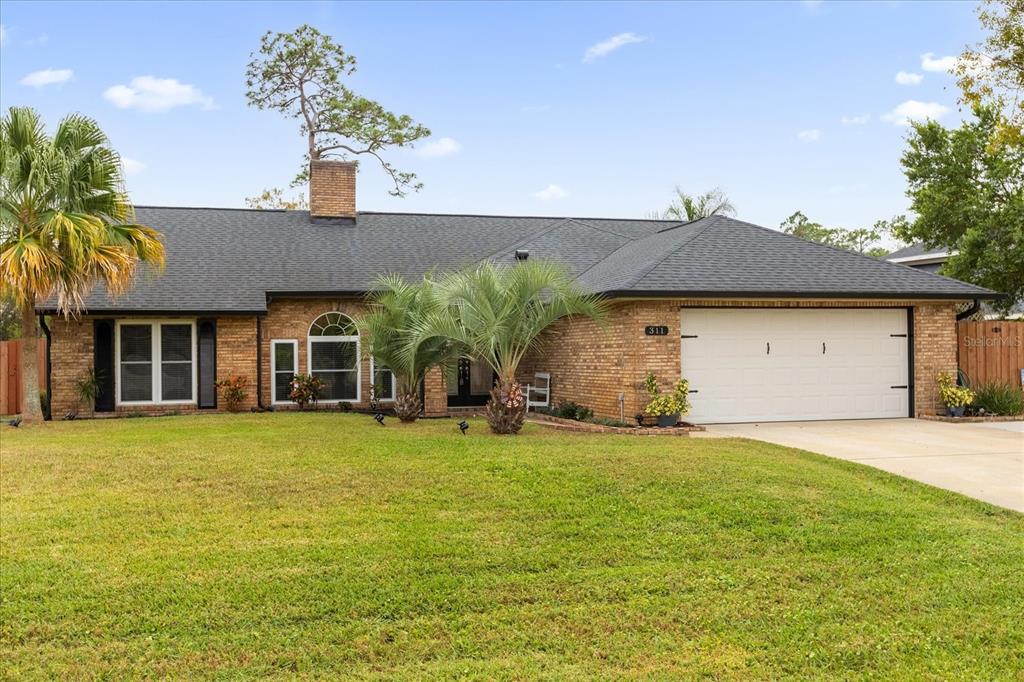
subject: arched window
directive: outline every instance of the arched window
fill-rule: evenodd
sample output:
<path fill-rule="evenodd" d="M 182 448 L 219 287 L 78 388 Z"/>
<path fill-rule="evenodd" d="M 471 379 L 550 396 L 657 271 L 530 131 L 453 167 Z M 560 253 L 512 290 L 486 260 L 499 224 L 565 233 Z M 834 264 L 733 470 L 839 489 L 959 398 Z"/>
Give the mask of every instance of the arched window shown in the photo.
<path fill-rule="evenodd" d="M 323 381 L 325 386 L 321 393 L 320 400 L 324 402 L 360 401 L 360 355 L 358 331 L 353 321 L 345 314 L 338 312 L 328 312 L 316 318 L 310 327 L 307 342 L 307 361 L 309 373 Z"/>

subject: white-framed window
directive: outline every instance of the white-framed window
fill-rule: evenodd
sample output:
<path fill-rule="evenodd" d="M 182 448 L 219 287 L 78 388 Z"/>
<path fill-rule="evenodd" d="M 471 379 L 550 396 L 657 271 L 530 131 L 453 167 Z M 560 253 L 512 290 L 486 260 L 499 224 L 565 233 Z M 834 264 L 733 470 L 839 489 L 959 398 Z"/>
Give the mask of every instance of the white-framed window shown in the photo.
<path fill-rule="evenodd" d="M 317 318 L 311 325 L 307 340 L 307 365 L 308 373 L 324 382 L 324 387 L 320 395 L 320 402 L 333 403 L 347 401 L 360 402 L 360 351 L 358 331 L 353 321 L 345 314 L 338 312 L 328 312 Z"/>
<path fill-rule="evenodd" d="M 298 340 L 278 340 L 271 340 L 271 376 L 272 404 L 288 404 L 293 402 L 290 397 L 292 379 L 298 372 Z"/>
<path fill-rule="evenodd" d="M 395 400 L 397 389 L 396 378 L 389 368 L 381 365 L 371 356 L 370 363 L 371 375 L 373 383 L 374 395 L 379 402 L 391 402 Z"/>
<path fill-rule="evenodd" d="M 122 405 L 184 404 L 197 402 L 197 345 L 195 320 L 141 320 L 127 319 L 116 321 L 115 345 L 116 403 Z"/>

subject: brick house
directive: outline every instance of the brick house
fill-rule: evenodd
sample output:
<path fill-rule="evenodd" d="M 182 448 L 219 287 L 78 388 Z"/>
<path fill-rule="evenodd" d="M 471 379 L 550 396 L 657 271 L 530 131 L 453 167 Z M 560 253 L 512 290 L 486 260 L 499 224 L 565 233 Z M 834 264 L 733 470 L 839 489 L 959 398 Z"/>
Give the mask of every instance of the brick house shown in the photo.
<path fill-rule="evenodd" d="M 99 288 L 86 301 L 82 315 L 68 319 L 54 316 L 49 304 L 38 309 L 47 319 L 51 407 L 55 419 L 74 409 L 81 416 L 218 410 L 215 380 L 236 375 L 248 378 L 248 407 L 289 408 L 286 384 L 294 373 L 313 373 L 327 383 L 321 407 L 344 402 L 367 408 L 372 387 L 384 402 L 395 395 L 392 376 L 367 357 L 353 319 L 363 307 L 365 293 L 380 273 L 398 273 L 411 278 L 488 259 L 512 265 L 521 258 L 558 259 L 569 266 L 583 286 L 610 299 L 611 314 L 603 327 L 587 320 L 562 320 L 546 332 L 544 347 L 524 364 L 523 381 L 537 371 L 550 372 L 553 401 L 568 399 L 588 406 L 601 416 L 629 418 L 644 406 L 643 379 L 652 370 L 666 388 L 682 375 L 691 381 L 692 420 L 705 422 L 898 417 L 936 411 L 936 373 L 956 371 L 955 317 L 974 300 L 997 297 L 994 292 L 933 274 L 828 247 L 723 216 L 693 221 L 412 214 L 357 212 L 354 164 L 318 160 L 311 165 L 310 211 L 138 207 L 138 220 L 165 233 L 167 264 L 164 273 L 141 273 L 132 290 L 114 300 Z M 486 366 L 467 357 L 447 374 L 433 369 L 423 387 L 426 416 L 443 416 L 453 407 L 484 403 L 493 378 Z M 94 405 L 79 405 L 74 383 L 95 368 L 102 388 Z"/>

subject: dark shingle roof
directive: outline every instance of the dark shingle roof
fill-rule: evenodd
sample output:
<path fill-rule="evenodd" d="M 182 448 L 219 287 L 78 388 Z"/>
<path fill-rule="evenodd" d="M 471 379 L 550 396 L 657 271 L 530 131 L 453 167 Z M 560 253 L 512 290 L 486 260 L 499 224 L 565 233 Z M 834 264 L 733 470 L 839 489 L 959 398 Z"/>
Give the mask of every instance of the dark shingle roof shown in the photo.
<path fill-rule="evenodd" d="M 931 248 L 926 248 L 923 243 L 917 243 L 899 249 L 889 254 L 885 258 L 889 260 L 896 258 L 903 258 L 923 256 L 942 256 L 948 254 L 948 249 L 943 247 Z"/>
<path fill-rule="evenodd" d="M 992 296 L 992 292 L 956 281 L 801 240 L 740 221 L 717 217 L 685 224 L 675 221 L 575 218 L 377 213 L 362 213 L 350 224 L 311 222 L 306 211 L 138 207 L 137 220 L 164 232 L 168 265 L 161 275 L 143 271 L 133 289 L 112 301 L 100 286 L 84 302 L 90 312 L 253 312 L 266 310 L 267 294 L 304 293 L 334 294 L 366 291 L 380 273 L 397 273 L 414 279 L 433 268 L 452 269 L 485 259 L 512 263 L 515 248 L 529 249 L 531 258 L 554 258 L 567 264 L 585 286 L 595 291 L 657 295 L 738 292 L 762 295 L 864 295 L 968 298 Z"/>

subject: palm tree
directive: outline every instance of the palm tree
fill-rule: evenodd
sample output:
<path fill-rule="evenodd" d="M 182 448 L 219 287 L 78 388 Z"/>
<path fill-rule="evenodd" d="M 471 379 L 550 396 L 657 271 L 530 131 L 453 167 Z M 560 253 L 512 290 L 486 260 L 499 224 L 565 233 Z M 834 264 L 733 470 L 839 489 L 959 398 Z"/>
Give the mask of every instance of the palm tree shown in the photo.
<path fill-rule="evenodd" d="M 419 389 L 421 382 L 429 369 L 436 366 L 445 366 L 456 359 L 458 354 L 453 343 L 442 337 L 425 338 L 408 350 L 412 331 L 428 316 L 438 313 L 445 305 L 432 278 L 428 276 L 418 283 L 410 283 L 398 276 L 381 276 L 369 296 L 370 311 L 356 320 L 356 325 L 368 341 L 366 352 L 374 357 L 375 367 L 386 367 L 394 375 L 397 385 L 394 408 L 396 415 L 402 422 L 413 422 L 418 418 L 422 407 Z"/>
<path fill-rule="evenodd" d="M 726 195 L 721 189 L 715 188 L 699 195 L 691 195 L 686 193 L 677 185 L 675 191 L 676 197 L 660 217 L 667 219 L 691 222 L 699 219 L 716 215 L 735 215 L 735 209 Z"/>
<path fill-rule="evenodd" d="M 526 403 L 517 376 L 519 365 L 528 352 L 539 348 L 541 333 L 558 319 L 570 316 L 584 316 L 599 320 L 603 319 L 606 309 L 602 300 L 583 291 L 574 281 L 568 270 L 559 264 L 547 261 L 530 261 L 510 266 L 501 266 L 485 262 L 471 269 L 447 275 L 438 282 L 442 298 L 449 305 L 439 308 L 416 325 L 407 353 L 418 344 L 437 338 L 449 339 L 462 353 L 485 361 L 498 377 L 487 406 L 487 417 L 492 433 L 514 434 L 521 428 L 526 410 Z"/>
<path fill-rule="evenodd" d="M 132 283 L 139 261 L 163 266 L 164 250 L 160 233 L 146 226 L 133 224 L 134 211 L 123 189 L 120 159 L 95 121 L 80 115 L 71 115 L 61 120 L 53 137 L 48 136 L 37 112 L 29 108 L 12 107 L 0 123 L 0 281 L 3 294 L 11 297 L 20 310 L 25 345 L 23 374 L 24 422 L 42 420 L 39 398 L 35 305 L 52 298 L 58 311 L 67 316 L 77 312 L 90 289 L 101 281 L 113 295 L 123 291 Z"/>

